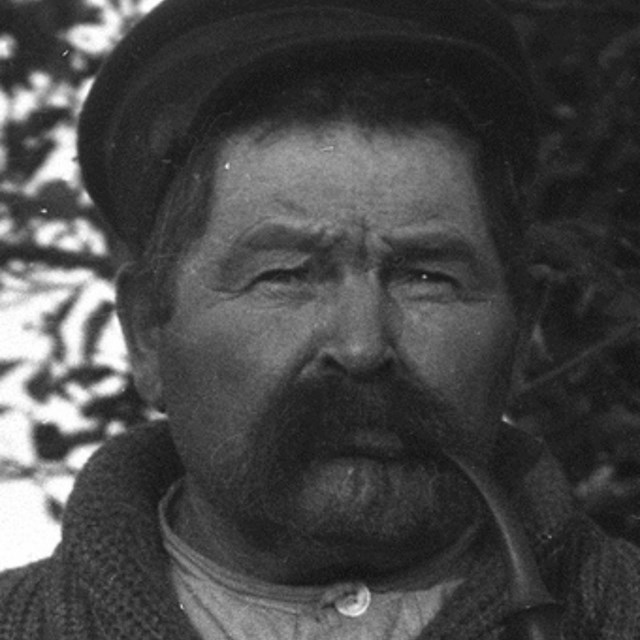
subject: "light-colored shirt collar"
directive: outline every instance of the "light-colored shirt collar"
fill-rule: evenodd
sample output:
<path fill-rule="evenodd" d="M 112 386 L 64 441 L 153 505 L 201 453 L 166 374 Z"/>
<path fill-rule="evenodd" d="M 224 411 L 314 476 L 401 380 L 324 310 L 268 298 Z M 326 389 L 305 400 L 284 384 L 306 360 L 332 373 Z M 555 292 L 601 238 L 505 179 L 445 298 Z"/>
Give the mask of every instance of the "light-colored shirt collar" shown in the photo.
<path fill-rule="evenodd" d="M 166 494 L 158 507 L 163 542 L 170 559 L 171 578 L 181 607 L 204 640 L 254 640 L 257 636 L 264 640 L 289 638 L 299 640 L 413 640 L 435 616 L 445 602 L 463 581 L 461 577 L 451 577 L 428 587 L 382 590 L 366 583 L 348 582 L 319 587 L 304 587 L 273 584 L 229 570 L 193 549 L 173 531 L 170 525 L 171 504 L 182 487 L 179 480 Z"/>

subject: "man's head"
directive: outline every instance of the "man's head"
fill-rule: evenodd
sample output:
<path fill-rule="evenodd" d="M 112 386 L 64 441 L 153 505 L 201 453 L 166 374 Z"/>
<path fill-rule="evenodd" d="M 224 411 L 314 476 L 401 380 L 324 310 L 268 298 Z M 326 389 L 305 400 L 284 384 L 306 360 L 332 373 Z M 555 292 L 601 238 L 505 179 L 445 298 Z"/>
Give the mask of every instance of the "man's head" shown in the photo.
<path fill-rule="evenodd" d="M 281 73 L 270 59 L 268 76 L 245 73 L 201 109 L 170 184 L 166 185 L 141 261 L 120 280 L 120 305 L 139 387 L 150 401 L 164 404 L 187 472 L 180 520 L 184 535 L 202 550 L 263 577 L 311 582 L 336 571 L 386 573 L 438 553 L 482 519 L 474 492 L 442 453 L 449 450 L 481 464 L 487 461 L 505 400 L 519 324 L 518 263 L 522 241 L 520 197 L 523 175 L 520 152 L 477 104 L 478 96 L 407 58 L 405 48 L 393 56 L 384 43 L 358 64 L 346 55 L 315 55 Z M 130 209 L 115 225 L 131 224 Z"/>
<path fill-rule="evenodd" d="M 518 308 L 522 310 L 526 301 L 526 250 L 524 237 L 527 215 L 522 183 L 516 182 L 514 149 L 475 113 L 464 97 L 450 87 L 433 81 L 420 69 L 371 56 L 366 67 L 349 68 L 348 60 L 333 59 L 331 68 L 318 63 L 282 78 L 274 77 L 242 87 L 214 110 L 208 113 L 195 143 L 159 206 L 156 221 L 137 265 L 138 275 L 151 277 L 155 292 L 158 317 L 167 319 L 172 311 L 174 266 L 194 239 L 200 237 L 206 223 L 209 203 L 216 196 L 210 168 L 217 163 L 220 146 L 235 132 L 254 130 L 263 134 L 296 126 L 316 129 L 331 123 L 352 123 L 364 131 L 411 135 L 434 123 L 446 124 L 473 142 L 477 148 L 477 176 L 486 202 L 487 220 L 501 259 L 505 263 L 508 285 Z"/>

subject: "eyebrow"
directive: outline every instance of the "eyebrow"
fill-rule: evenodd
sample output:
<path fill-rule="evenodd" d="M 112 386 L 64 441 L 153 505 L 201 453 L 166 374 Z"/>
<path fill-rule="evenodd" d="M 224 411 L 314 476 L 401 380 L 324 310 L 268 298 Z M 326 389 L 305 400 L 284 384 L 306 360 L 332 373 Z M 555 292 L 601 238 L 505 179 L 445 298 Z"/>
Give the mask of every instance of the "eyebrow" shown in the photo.
<path fill-rule="evenodd" d="M 393 231 L 381 239 L 391 248 L 391 254 L 401 258 L 418 259 L 423 257 L 430 260 L 440 260 L 452 263 L 458 262 L 467 265 L 479 280 L 493 287 L 501 278 L 498 264 L 484 251 L 454 229 L 431 231 L 421 227 L 407 227 Z"/>
<path fill-rule="evenodd" d="M 463 236 L 454 230 L 436 231 L 413 227 L 407 227 L 382 236 L 383 243 L 390 247 L 393 253 L 404 255 L 420 255 L 424 254 L 433 257 L 449 258 L 471 262 L 483 263 L 487 262 L 487 257 L 468 240 Z"/>
<path fill-rule="evenodd" d="M 287 249 L 293 248 L 303 250 L 328 249 L 343 238 L 344 233 L 330 229 L 320 223 L 310 224 L 305 221 L 286 221 L 268 220 L 252 227 L 235 238 L 228 247 L 229 250 L 246 248 L 254 250 Z M 409 226 L 380 235 L 382 242 L 394 251 L 404 252 L 423 251 L 433 251 L 466 257 L 476 257 L 479 253 L 472 243 L 454 229 L 442 231 L 426 229 L 422 226 Z"/>
<path fill-rule="evenodd" d="M 252 254 L 262 251 L 291 251 L 303 253 L 327 252 L 344 237 L 344 233 L 330 229 L 320 223 L 290 220 L 266 220 L 250 228 L 231 241 L 218 264 L 221 273 L 233 272 Z M 385 248 L 380 252 L 382 259 L 395 257 L 408 258 L 424 258 L 440 260 L 457 261 L 469 264 L 480 275 L 496 275 L 490 259 L 470 241 L 454 229 L 440 230 L 430 230 L 422 226 L 411 226 L 395 229 L 380 236 L 381 245 Z"/>
<path fill-rule="evenodd" d="M 224 278 L 237 271 L 248 258 L 261 251 L 291 251 L 301 253 L 310 253 L 328 250 L 338 239 L 337 235 L 317 224 L 311 225 L 307 222 L 269 220 L 258 223 L 246 230 L 230 242 L 218 262 L 219 275 Z"/>
<path fill-rule="evenodd" d="M 232 242 L 230 249 L 243 248 L 254 250 L 295 249 L 302 251 L 321 249 L 327 249 L 338 240 L 338 235 L 330 230 L 317 224 L 311 225 L 307 222 L 283 221 L 270 220 L 251 228 L 239 236 Z"/>

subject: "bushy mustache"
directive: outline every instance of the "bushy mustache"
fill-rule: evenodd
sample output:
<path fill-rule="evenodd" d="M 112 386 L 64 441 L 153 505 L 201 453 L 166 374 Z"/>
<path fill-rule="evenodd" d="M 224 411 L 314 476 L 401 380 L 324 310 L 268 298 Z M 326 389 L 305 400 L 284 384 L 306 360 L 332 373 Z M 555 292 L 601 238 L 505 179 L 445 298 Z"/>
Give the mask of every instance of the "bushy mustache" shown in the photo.
<path fill-rule="evenodd" d="M 238 471 L 242 473 L 246 491 L 254 497 L 269 490 L 276 492 L 289 483 L 315 458 L 335 454 L 348 447 L 353 435 L 371 432 L 390 435 L 401 445 L 403 455 L 428 464 L 443 460 L 446 451 L 472 459 L 478 436 L 465 427 L 465 421 L 454 405 L 439 394 L 399 375 L 382 376 L 364 382 L 344 376 L 333 375 L 289 384 L 273 396 L 273 400 L 251 429 L 251 441 L 244 464 Z"/>
<path fill-rule="evenodd" d="M 223 490 L 218 497 L 224 504 L 225 510 L 256 545 L 277 545 L 290 526 L 291 507 L 307 471 L 322 458 L 349 455 L 349 447 L 363 434 L 382 434 L 382 440 L 393 442 L 400 461 L 412 465 L 423 465 L 432 479 L 459 475 L 457 468 L 448 458 L 448 452 L 472 460 L 480 437 L 471 429 L 466 428 L 464 419 L 451 401 L 405 377 L 391 374 L 364 381 L 337 375 L 291 382 L 272 395 L 272 400 L 251 426 L 243 455 L 231 465 L 223 465 L 227 473 L 219 479 Z"/>

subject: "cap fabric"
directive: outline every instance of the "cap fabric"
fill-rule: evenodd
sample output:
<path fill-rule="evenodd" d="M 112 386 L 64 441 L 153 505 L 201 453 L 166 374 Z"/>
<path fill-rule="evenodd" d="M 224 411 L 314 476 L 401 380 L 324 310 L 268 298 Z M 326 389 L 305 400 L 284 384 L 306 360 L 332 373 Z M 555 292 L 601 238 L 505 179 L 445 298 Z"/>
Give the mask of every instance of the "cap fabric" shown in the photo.
<path fill-rule="evenodd" d="M 471 110 L 515 148 L 516 174 L 522 175 L 532 164 L 536 146 L 535 106 L 529 68 L 516 34 L 508 19 L 486 0 L 165 0 L 127 35 L 104 64 L 85 103 L 79 127 L 79 157 L 87 189 L 114 230 L 134 251 L 140 252 L 150 234 L 157 208 L 175 171 L 197 137 L 195 123 L 234 87 L 287 74 L 298 67 L 336 59 L 351 66 L 366 65 L 373 55 L 425 68 L 425 74 L 464 93 Z"/>

